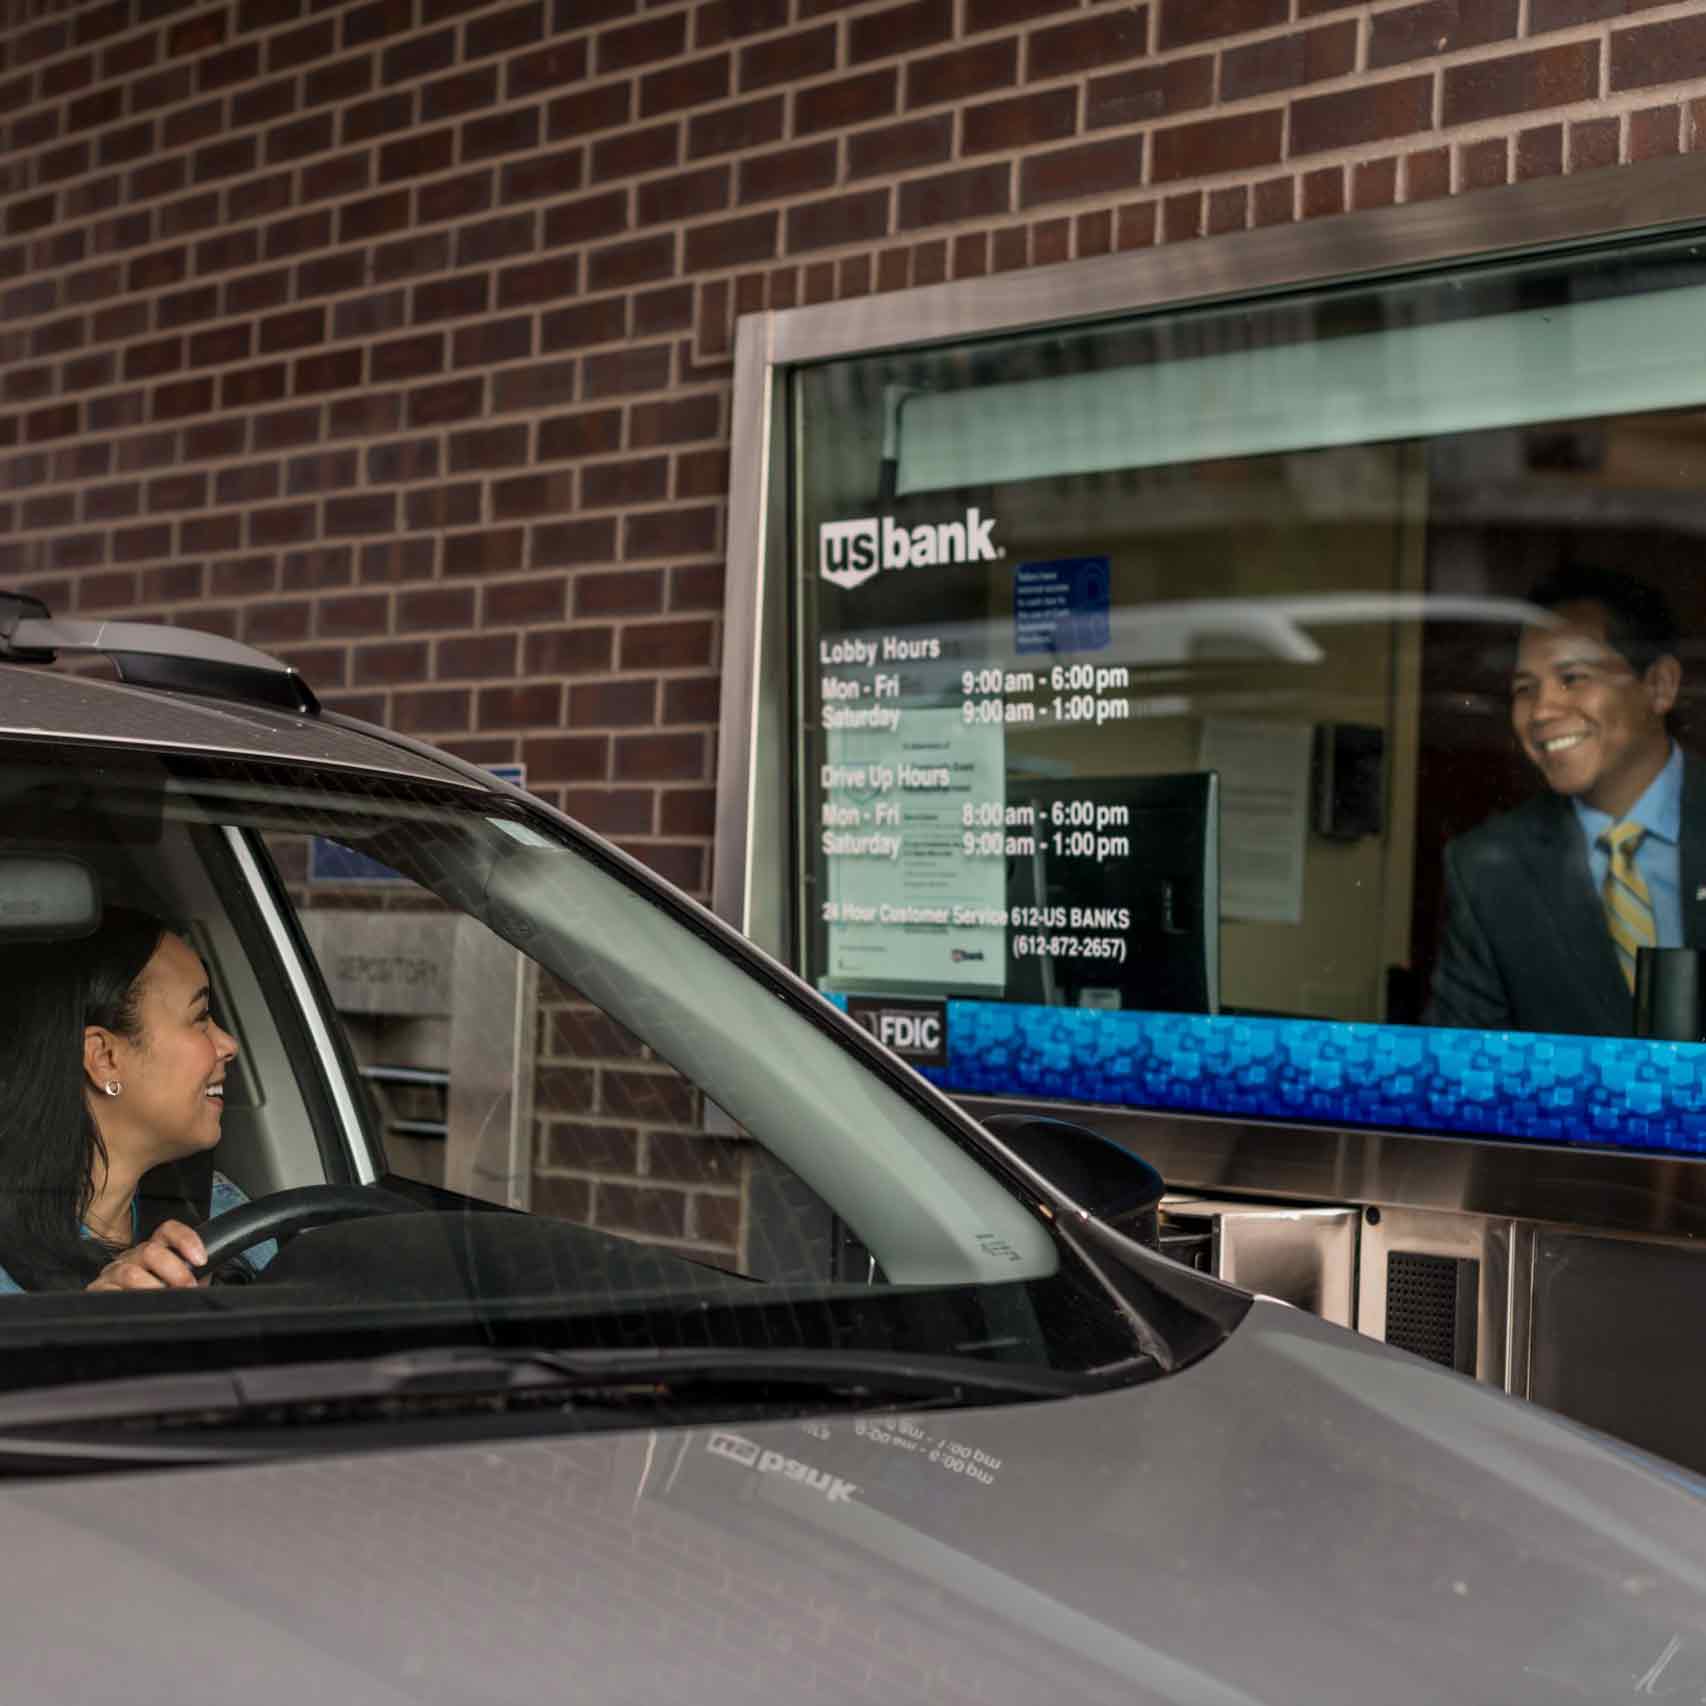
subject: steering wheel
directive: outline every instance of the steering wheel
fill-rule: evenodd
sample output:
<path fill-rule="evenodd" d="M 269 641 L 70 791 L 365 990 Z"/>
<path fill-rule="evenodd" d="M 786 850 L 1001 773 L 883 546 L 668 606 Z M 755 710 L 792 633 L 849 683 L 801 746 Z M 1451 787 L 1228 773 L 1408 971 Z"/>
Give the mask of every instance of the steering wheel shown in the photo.
<path fill-rule="evenodd" d="M 207 1220 L 195 1229 L 206 1250 L 206 1263 L 197 1271 L 203 1273 L 218 1267 L 221 1262 L 269 1238 L 285 1238 L 315 1226 L 343 1220 L 386 1214 L 426 1212 L 424 1204 L 382 1187 L 322 1184 L 277 1191 Z"/>

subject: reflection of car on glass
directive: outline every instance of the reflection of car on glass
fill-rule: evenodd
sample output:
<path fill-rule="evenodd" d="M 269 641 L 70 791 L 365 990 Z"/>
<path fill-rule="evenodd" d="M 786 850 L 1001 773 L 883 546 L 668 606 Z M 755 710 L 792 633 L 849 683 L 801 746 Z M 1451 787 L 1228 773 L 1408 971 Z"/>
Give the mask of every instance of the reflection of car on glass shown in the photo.
<path fill-rule="evenodd" d="M 118 906 L 173 919 L 208 968 L 219 1023 L 235 1037 L 216 1149 L 143 1186 L 141 1215 L 211 1216 L 214 1169 L 250 1202 L 203 1222 L 211 1284 L 116 1295 L 47 1288 L 0 1299 L 0 1587 L 24 1660 L 11 1689 L 19 1701 L 200 1695 L 213 1662 L 252 1700 L 490 1701 L 775 1698 L 1187 1701 L 1560 1701 L 1706 1689 L 1706 1502 L 1683 1473 L 1378 1344 L 1195 1274 L 1152 1249 L 1156 1177 L 1093 1135 L 1036 1121 L 979 1126 L 797 980 L 616 850 L 504 782 L 440 752 L 321 711 L 297 677 L 256 652 L 178 631 L 60 623 L 15 598 L 0 602 L 0 947 L 86 940 Z M 362 951 L 355 917 L 314 902 L 313 863 L 327 847 L 385 877 L 378 912 L 456 939 L 455 1057 L 440 1183 L 391 1171 L 370 1086 L 384 1083 L 328 995 Z M 108 655 L 124 684 L 36 667 L 83 648 Z M 535 1140 L 561 1161 L 552 1190 L 528 1184 Z M 270 1261 L 234 1270 L 230 1259 L 275 1242 Z"/>

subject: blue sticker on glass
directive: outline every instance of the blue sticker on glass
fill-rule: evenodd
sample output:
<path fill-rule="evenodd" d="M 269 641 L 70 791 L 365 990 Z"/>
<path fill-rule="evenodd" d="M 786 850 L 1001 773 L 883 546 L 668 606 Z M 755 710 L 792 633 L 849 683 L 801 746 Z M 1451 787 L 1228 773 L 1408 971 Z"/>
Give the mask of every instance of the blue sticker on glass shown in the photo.
<path fill-rule="evenodd" d="M 1020 653 L 1062 653 L 1104 650 L 1110 643 L 1110 574 L 1107 556 L 1071 558 L 1021 564 L 1015 569 L 1014 588 L 1015 652 Z"/>
<path fill-rule="evenodd" d="M 1706 1154 L 1706 1044 L 1527 1033 L 1403 1027 L 1333 1021 L 1093 1010 L 957 1000 L 947 1002 L 947 1066 L 921 1068 L 924 1077 L 951 1093 L 1187 1111 L 1202 1114 L 1693 1155 Z"/>

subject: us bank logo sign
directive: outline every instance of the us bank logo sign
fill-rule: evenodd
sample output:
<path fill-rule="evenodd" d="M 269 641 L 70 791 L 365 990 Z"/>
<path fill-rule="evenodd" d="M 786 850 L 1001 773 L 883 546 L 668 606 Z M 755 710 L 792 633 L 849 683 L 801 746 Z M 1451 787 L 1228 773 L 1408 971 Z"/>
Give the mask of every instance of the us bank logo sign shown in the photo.
<path fill-rule="evenodd" d="M 997 561 L 1006 554 L 993 540 L 994 519 L 972 506 L 959 521 L 902 526 L 889 517 L 876 517 L 822 524 L 819 530 L 820 576 L 845 590 L 854 590 L 880 571 Z"/>

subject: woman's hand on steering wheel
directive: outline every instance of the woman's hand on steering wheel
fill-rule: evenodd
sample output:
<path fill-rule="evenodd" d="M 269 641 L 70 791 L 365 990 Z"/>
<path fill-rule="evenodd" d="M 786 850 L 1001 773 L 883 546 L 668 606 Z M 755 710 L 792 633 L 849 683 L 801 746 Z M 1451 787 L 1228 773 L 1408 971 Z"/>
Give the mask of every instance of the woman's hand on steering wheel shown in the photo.
<path fill-rule="evenodd" d="M 124 1251 L 105 1266 L 86 1289 L 92 1291 L 146 1290 L 194 1287 L 199 1283 L 194 1268 L 206 1262 L 206 1250 L 198 1233 L 180 1221 L 164 1221 L 148 1238 Z"/>

